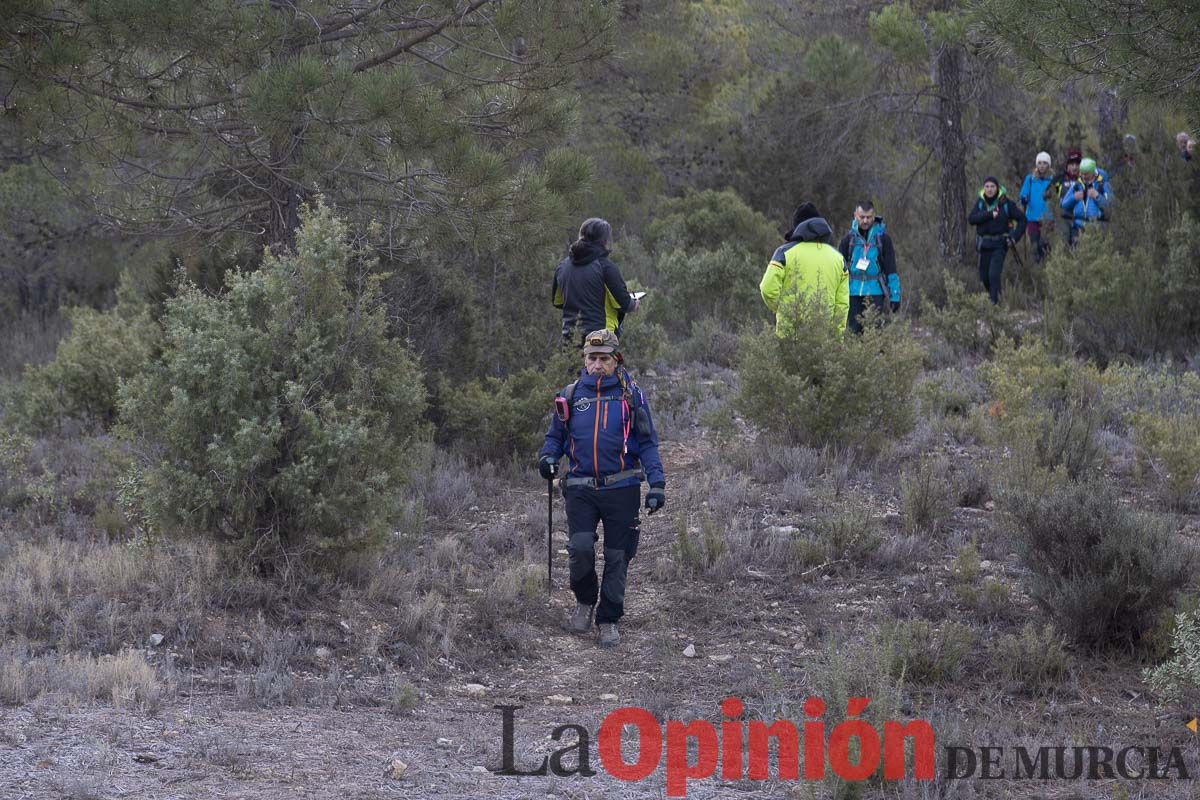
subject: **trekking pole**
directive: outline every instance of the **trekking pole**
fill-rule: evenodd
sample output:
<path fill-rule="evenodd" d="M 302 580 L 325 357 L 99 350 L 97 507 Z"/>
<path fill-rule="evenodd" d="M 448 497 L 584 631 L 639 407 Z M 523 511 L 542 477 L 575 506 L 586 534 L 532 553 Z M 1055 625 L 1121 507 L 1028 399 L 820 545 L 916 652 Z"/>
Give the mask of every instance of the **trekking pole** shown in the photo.
<path fill-rule="evenodd" d="M 553 552 L 552 548 L 553 508 L 553 478 L 547 479 L 548 493 L 548 520 L 547 543 L 547 584 L 548 602 L 552 597 L 552 564 Z"/>

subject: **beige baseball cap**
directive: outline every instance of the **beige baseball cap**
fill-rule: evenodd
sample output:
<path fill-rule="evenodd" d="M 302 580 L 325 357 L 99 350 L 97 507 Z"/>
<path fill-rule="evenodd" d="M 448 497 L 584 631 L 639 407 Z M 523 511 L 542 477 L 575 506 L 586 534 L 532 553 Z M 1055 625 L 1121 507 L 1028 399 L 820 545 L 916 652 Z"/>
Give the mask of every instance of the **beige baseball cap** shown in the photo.
<path fill-rule="evenodd" d="M 618 337 L 612 332 L 606 329 L 602 329 L 589 333 L 585 338 L 583 352 L 585 355 L 591 353 L 607 353 L 611 354 L 617 352 L 619 345 Z"/>

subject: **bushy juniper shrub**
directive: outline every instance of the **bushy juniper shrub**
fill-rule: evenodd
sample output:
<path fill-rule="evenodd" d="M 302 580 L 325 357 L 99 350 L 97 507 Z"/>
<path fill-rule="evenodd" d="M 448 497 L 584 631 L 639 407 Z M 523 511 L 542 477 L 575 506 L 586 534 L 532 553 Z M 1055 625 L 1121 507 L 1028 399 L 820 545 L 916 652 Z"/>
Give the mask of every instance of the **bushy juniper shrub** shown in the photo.
<path fill-rule="evenodd" d="M 551 414 L 556 393 L 576 379 L 581 364 L 576 350 L 558 352 L 543 365 L 528 367 L 503 377 L 482 377 L 457 385 L 439 376 L 434 397 L 434 417 L 439 440 L 443 443 L 456 445 L 472 460 L 506 460 L 514 457 L 529 460 L 540 447 Z"/>
<path fill-rule="evenodd" d="M 134 376 L 145 367 L 156 349 L 159 331 L 147 304 L 126 295 L 115 309 L 101 312 L 85 306 L 68 311 L 71 331 L 59 342 L 54 359 L 48 364 L 26 367 L 23 382 L 16 395 L 9 421 L 25 430 L 44 433 L 70 419 L 107 430 L 116 420 L 119 384 Z"/>
<path fill-rule="evenodd" d="M 369 261 L 349 246 L 347 228 L 324 206 L 306 212 L 294 254 L 268 258 L 256 273 L 230 272 L 223 295 L 211 296 L 187 285 L 165 307 L 161 356 L 121 388 L 120 415 L 124 434 L 136 440 L 141 457 L 125 485 L 124 498 L 135 520 L 152 530 L 202 534 L 241 544 L 262 562 L 282 552 L 332 556 L 368 545 L 386 532 L 408 464 L 407 451 L 414 441 L 424 437 L 425 392 L 418 364 L 402 342 L 389 337 L 384 304 Z"/>
<path fill-rule="evenodd" d="M 1023 563 L 1029 571 L 1029 593 L 1062 632 L 1086 647 L 1138 647 L 1161 613 L 1168 608 L 1189 577 L 1194 554 L 1173 540 L 1171 525 L 1161 517 L 1134 512 L 1122 504 L 1113 485 L 1095 480 L 1084 482 L 1062 482 L 1047 489 L 1007 491 L 1002 498 Z"/>
<path fill-rule="evenodd" d="M 677 250 L 688 251 L 716 251 L 728 244 L 740 251 L 757 254 L 764 268 L 772 249 L 781 243 L 781 234 L 767 218 L 752 208 L 732 189 L 718 190 L 689 191 L 680 197 L 665 199 L 659 206 L 645 233 L 645 243 L 651 251 L 662 254 Z"/>
<path fill-rule="evenodd" d="M 1096 437 L 1107 416 L 1098 372 L 1095 367 L 1072 359 L 1055 357 L 1037 340 L 1028 341 L 1017 348 L 1009 338 L 997 344 L 993 360 L 980 366 L 980 373 L 993 399 L 987 415 L 992 419 L 996 444 L 1009 449 L 1022 478 L 1037 480 L 1037 472 L 1063 469 L 1072 480 L 1079 480 L 1096 472 L 1103 464 L 1104 452 Z"/>
<path fill-rule="evenodd" d="M 929 308 L 924 317 L 932 329 L 939 334 L 960 354 L 989 355 L 1002 338 L 1015 338 L 1019 333 L 1016 320 L 1000 306 L 992 304 L 985 292 L 970 292 L 959 279 L 944 270 L 943 277 L 946 300 L 943 306 Z"/>
<path fill-rule="evenodd" d="M 1162 501 L 1170 510 L 1193 513 L 1200 505 L 1200 435 L 1200 415 L 1192 414 L 1165 417 L 1152 413 L 1136 414 L 1132 421 L 1143 470 Z"/>
<path fill-rule="evenodd" d="M 732 190 L 689 192 L 683 196 L 664 200 L 645 232 L 645 244 L 654 256 L 654 286 L 644 305 L 648 320 L 663 325 L 672 336 L 689 336 L 698 343 L 702 331 L 693 330 L 694 323 L 711 318 L 724 331 L 734 332 L 769 317 L 758 293 L 758 282 L 771 251 L 782 239 L 765 217 L 751 208 Z"/>
<path fill-rule="evenodd" d="M 769 327 L 743 338 L 739 371 L 741 387 L 735 404 L 747 420 L 763 431 L 788 442 L 814 446 L 851 445 L 873 450 L 911 431 L 915 416 L 912 388 L 922 365 L 922 350 L 903 323 L 868 327 L 861 336 L 841 335 L 824 307 L 808 302 L 797 309 L 791 331 L 781 338 Z"/>
<path fill-rule="evenodd" d="M 1074 249 L 1056 248 L 1046 263 L 1047 285 L 1047 331 L 1057 347 L 1104 363 L 1120 357 L 1144 358 L 1161 354 L 1190 352 L 1200 335 L 1200 223 L 1186 215 L 1163 234 L 1168 247 L 1121 247 L 1116 237 L 1105 236 L 1102 230 L 1087 230 Z"/>
<path fill-rule="evenodd" d="M 759 295 L 758 287 L 764 265 L 771 253 L 758 253 L 738 248 L 728 243 L 724 243 L 714 250 L 699 250 L 694 246 L 671 250 L 659 258 L 656 266 L 661 286 L 645 299 L 648 318 L 661 324 L 673 333 L 689 331 L 697 321 L 712 317 L 728 328 L 737 329 L 748 323 L 766 319 L 767 311 Z"/>

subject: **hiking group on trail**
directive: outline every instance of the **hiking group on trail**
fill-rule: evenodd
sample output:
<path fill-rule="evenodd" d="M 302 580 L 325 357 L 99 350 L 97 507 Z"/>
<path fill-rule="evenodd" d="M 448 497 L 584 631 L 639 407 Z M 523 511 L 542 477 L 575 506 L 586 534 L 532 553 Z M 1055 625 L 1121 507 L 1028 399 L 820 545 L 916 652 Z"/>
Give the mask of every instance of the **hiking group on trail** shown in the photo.
<path fill-rule="evenodd" d="M 553 484 L 556 479 L 566 503 L 570 584 L 576 605 L 563 626 L 569 631 L 585 635 L 597 628 L 601 647 L 617 647 L 630 564 L 637 553 L 640 535 L 641 482 L 650 483 L 643 505 L 651 515 L 666 505 L 666 481 L 648 401 L 626 367 L 619 346 L 624 316 L 638 311 L 640 293 L 631 293 L 617 265 L 609 258 L 613 227 L 601 217 L 585 219 L 567 253 L 554 271 L 551 288 L 552 304 L 562 312 L 562 345 L 580 348 L 584 360 L 577 379 L 555 396 L 554 411 L 537 466 L 549 489 L 548 568 L 553 569 Z M 775 317 L 775 334 L 784 338 L 794 329 L 794 304 L 812 299 L 825 308 L 839 331 L 861 334 L 869 320 L 880 321 L 901 309 L 902 295 L 895 246 L 871 199 L 857 201 L 849 230 L 834 248 L 831 226 L 812 202 L 803 202 L 793 214 L 784 243 L 774 250 L 758 287 L 763 301 Z M 1062 173 L 1054 174 L 1050 153 L 1041 151 L 1014 199 L 996 176 L 986 176 L 966 220 L 975 227 L 979 279 L 992 304 L 999 304 L 1005 259 L 1010 249 L 1020 264 L 1017 245 L 1028 231 L 1035 263 L 1041 264 L 1053 248 L 1057 221 L 1063 220 L 1062 243 L 1073 247 L 1082 231 L 1108 222 L 1114 198 L 1108 173 L 1079 151 L 1069 151 Z M 1178 143 L 1180 158 L 1190 161 L 1195 142 L 1183 133 Z M 595 548 L 603 522 L 604 570 L 597 577 Z M 1117 170 L 1130 169 L 1136 140 L 1125 139 L 1127 153 Z M 570 464 L 564 471 L 558 465 L 564 455 Z"/>

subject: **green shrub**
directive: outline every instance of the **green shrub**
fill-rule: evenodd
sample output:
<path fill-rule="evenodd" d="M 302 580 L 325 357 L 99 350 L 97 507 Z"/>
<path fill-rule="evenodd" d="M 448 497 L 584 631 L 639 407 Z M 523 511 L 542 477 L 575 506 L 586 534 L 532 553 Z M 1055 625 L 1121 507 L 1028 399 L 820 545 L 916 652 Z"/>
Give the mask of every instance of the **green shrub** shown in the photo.
<path fill-rule="evenodd" d="M 1133 425 L 1140 454 L 1153 476 L 1153 482 L 1163 503 L 1170 509 L 1185 512 L 1195 511 L 1200 504 L 1200 439 L 1196 436 L 1200 426 L 1200 415 L 1193 414 L 1165 417 L 1152 413 L 1141 413 L 1134 416 Z"/>
<path fill-rule="evenodd" d="M 1066 483 L 1030 491 L 1016 491 L 1004 494 L 1004 509 L 1009 512 L 1023 562 L 1030 572 L 1030 595 L 1056 623 L 1058 628 L 1081 644 L 1094 648 L 1138 646 L 1188 578 L 1193 555 L 1173 541 L 1171 528 L 1163 519 L 1133 512 L 1121 504 L 1115 488 L 1104 482 Z"/>
<path fill-rule="evenodd" d="M 1045 265 L 1048 284 L 1047 307 L 1047 330 L 1057 346 L 1104 363 L 1118 356 L 1142 358 L 1160 354 L 1189 352 L 1200 331 L 1200 224 L 1186 216 L 1163 235 L 1169 246 L 1166 253 L 1146 247 L 1132 247 L 1125 253 L 1114 238 L 1089 231 L 1073 249 L 1057 248 Z"/>
<path fill-rule="evenodd" d="M 683 364 L 702 363 L 731 368 L 736 366 L 738 358 L 739 338 L 730 327 L 712 317 L 704 317 L 692 323 L 687 337 L 677 347 Z"/>
<path fill-rule="evenodd" d="M 929 621 L 917 619 L 898 622 L 884 628 L 881 634 L 881 643 L 887 671 L 893 678 L 920 684 L 941 683 L 958 679 L 963 673 L 966 658 L 974 645 L 975 637 L 971 629 L 963 625 L 951 622 L 937 630 Z"/>
<path fill-rule="evenodd" d="M 673 333 L 687 332 L 695 321 L 713 317 L 734 330 L 770 317 L 757 288 L 769 253 L 762 254 L 740 249 L 725 242 L 714 250 L 698 250 L 694 246 L 668 251 L 658 259 L 657 268 L 661 287 L 647 297 L 646 308 L 649 318 L 660 323 Z"/>
<path fill-rule="evenodd" d="M 1200 415 L 1200 374 L 1193 372 L 1178 372 L 1165 365 L 1144 364 L 1136 365 L 1112 364 L 1104 371 L 1101 377 L 1106 402 L 1110 409 L 1110 423 L 1115 427 L 1131 427 L 1138 415 L 1147 413 L 1165 416 Z"/>
<path fill-rule="evenodd" d="M 645 233 L 646 244 L 651 251 L 661 254 L 677 251 L 692 253 L 703 251 L 717 251 L 728 245 L 737 251 L 757 255 L 763 269 L 775 247 L 781 243 L 780 233 L 766 217 L 753 209 L 732 189 L 719 190 L 689 191 L 682 197 L 666 199 L 661 203 Z"/>
<path fill-rule="evenodd" d="M 803 571 L 817 566 L 842 567 L 836 571 L 852 571 L 866 561 L 868 557 L 878 549 L 883 540 L 878 521 L 862 508 L 853 507 L 842 511 L 831 511 L 820 516 L 815 527 L 801 532 L 793 540 L 790 554 L 794 571 Z"/>
<path fill-rule="evenodd" d="M 690 574 L 703 575 L 714 569 L 729 550 L 719 523 L 706 511 L 701 517 L 698 531 L 689 530 L 689 516 L 682 514 L 676 516 L 675 554 L 681 567 Z"/>
<path fill-rule="evenodd" d="M 732 189 L 720 190 L 690 191 L 682 197 L 664 200 L 645 233 L 645 244 L 655 256 L 656 282 L 645 306 L 648 319 L 662 325 L 671 336 L 697 336 L 692 324 L 709 318 L 723 330 L 734 331 L 770 317 L 758 294 L 758 284 L 773 249 L 782 241 L 768 219 L 748 206 Z"/>
<path fill-rule="evenodd" d="M 1171 644 L 1172 658 L 1159 666 L 1146 669 L 1144 673 L 1145 680 L 1159 697 L 1166 702 L 1179 702 L 1186 696 L 1200 691 L 1200 612 L 1194 611 L 1177 614 Z"/>
<path fill-rule="evenodd" d="M 1049 624 L 1040 628 L 1028 623 L 1018 635 L 1007 634 L 997 644 L 996 665 L 1006 680 L 1017 684 L 1025 691 L 1031 693 L 1042 693 L 1056 686 L 1067 673 L 1068 657 L 1061 635 Z"/>
<path fill-rule="evenodd" d="M 107 428 L 116 421 L 119 384 L 134 376 L 147 365 L 155 349 L 159 331 L 147 305 L 130 301 L 104 313 L 90 308 L 76 308 L 68 311 L 72 330 L 59 342 L 54 361 L 44 365 L 27 367 L 14 410 L 14 422 L 28 430 L 45 432 L 67 420 L 77 420 Z"/>
<path fill-rule="evenodd" d="M 515 458 L 531 461 L 541 444 L 553 406 L 554 395 L 577 377 L 576 351 L 564 351 L 540 367 L 529 367 L 501 378 L 487 377 L 455 385 L 439 376 L 434 404 L 439 439 L 448 444 L 457 444 L 472 458 L 478 460 L 503 460 Z"/>
<path fill-rule="evenodd" d="M 943 281 L 945 286 L 946 302 L 941 308 L 931 308 L 925 318 L 932 329 L 943 337 L 957 352 L 981 355 L 989 355 L 1002 338 L 1015 338 L 1019 331 L 1013 317 L 999 306 L 991 303 L 986 293 L 968 291 L 964 284 L 944 270 Z"/>
<path fill-rule="evenodd" d="M 406 470 L 410 445 L 425 434 L 421 416 L 426 406 L 420 369 L 403 343 L 388 338 L 385 308 L 369 264 L 347 244 L 347 228 L 325 207 L 306 212 L 294 255 L 268 258 L 258 272 L 227 274 L 227 291 L 215 298 L 188 284 L 165 305 L 162 357 L 122 387 L 120 409 L 123 433 L 137 442 L 141 459 L 123 489 L 132 518 L 154 529 L 201 533 L 254 548 L 255 558 L 268 560 L 279 546 L 291 552 L 337 554 L 363 546 L 386 533 Z"/>
<path fill-rule="evenodd" d="M 901 497 L 905 529 L 910 534 L 921 533 L 938 534 L 950 520 L 953 510 L 951 493 L 953 488 L 949 476 L 949 464 L 942 458 L 923 460 L 914 472 L 904 471 L 901 476 Z"/>
<path fill-rule="evenodd" d="M 916 391 L 924 416 L 953 416 L 966 417 L 972 408 L 986 399 L 986 395 L 982 386 L 972 373 L 959 370 L 947 369 L 925 377 L 917 383 Z"/>
<path fill-rule="evenodd" d="M 953 483 L 956 504 L 960 507 L 982 508 L 991 497 L 991 486 L 988 474 L 970 461 L 959 466 L 953 477 Z"/>
<path fill-rule="evenodd" d="M 1054 357 L 1047 352 L 1040 341 L 1029 341 L 1018 348 L 1008 339 L 997 344 L 994 360 L 981 365 L 981 374 L 994 400 L 988 412 L 994 422 L 997 444 L 1009 448 L 1026 469 L 1025 478 L 1033 477 L 1027 470 L 1064 470 L 1072 480 L 1083 479 L 1103 465 L 1104 451 L 1096 438 L 1106 416 L 1099 374 L 1093 366 Z"/>
<path fill-rule="evenodd" d="M 769 327 L 742 339 L 740 372 L 741 388 L 736 404 L 746 419 L 764 431 L 789 442 L 812 445 L 857 445 L 873 450 L 910 432 L 914 423 L 913 385 L 921 367 L 922 350 L 903 323 L 869 327 L 861 336 L 840 336 L 821 307 L 812 305 L 798 310 L 791 332 L 780 338 Z"/>

